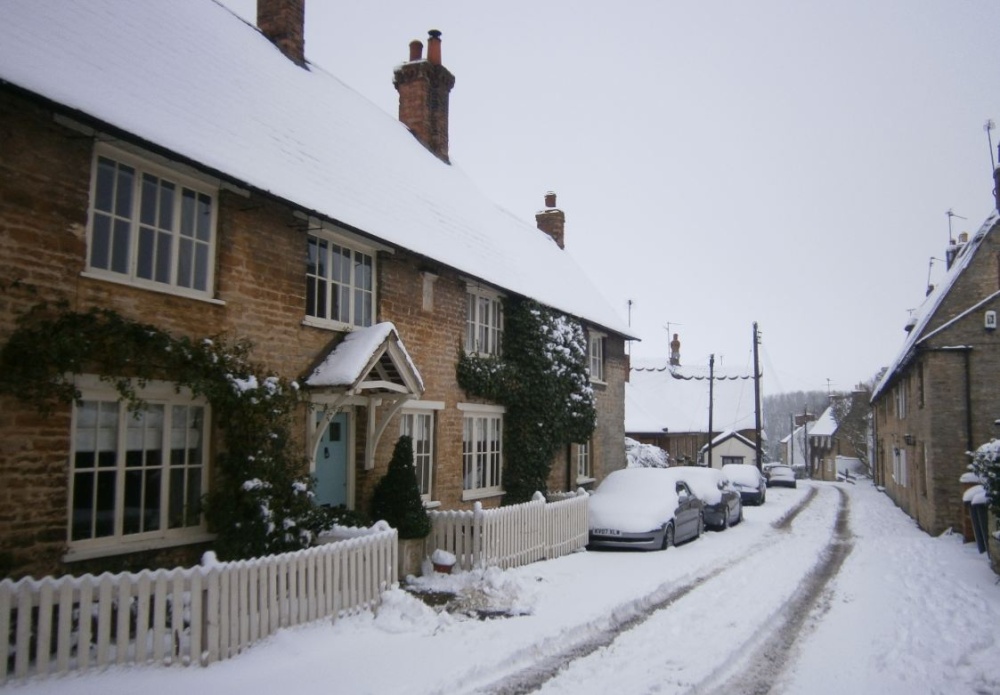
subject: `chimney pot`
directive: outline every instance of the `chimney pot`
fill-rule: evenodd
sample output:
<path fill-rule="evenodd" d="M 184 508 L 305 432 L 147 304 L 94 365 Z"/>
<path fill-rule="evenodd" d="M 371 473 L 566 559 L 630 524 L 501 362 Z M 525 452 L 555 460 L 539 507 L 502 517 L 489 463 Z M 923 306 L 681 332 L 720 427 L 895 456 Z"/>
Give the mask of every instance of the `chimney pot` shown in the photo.
<path fill-rule="evenodd" d="M 673 338 L 670 344 L 670 356 L 669 363 L 673 366 L 680 366 L 680 341 L 677 333 L 673 333 Z"/>
<path fill-rule="evenodd" d="M 399 94 L 399 119 L 427 149 L 444 162 L 449 163 L 448 150 L 449 145 L 448 126 L 449 96 L 455 82 L 454 76 L 441 64 L 440 37 L 441 32 L 432 29 L 428 42 L 427 61 L 420 59 L 421 46 L 419 41 L 410 42 L 410 61 L 395 68 L 393 83 Z"/>
<path fill-rule="evenodd" d="M 556 207 L 556 194 L 550 191 L 545 194 L 544 200 L 546 209 L 536 213 L 536 222 L 538 229 L 546 233 L 556 242 L 560 249 L 565 248 L 565 213 Z"/>
<path fill-rule="evenodd" d="M 419 40 L 412 40 L 409 45 L 410 52 L 409 57 L 410 62 L 420 61 L 422 58 L 423 43 Z"/>
<path fill-rule="evenodd" d="M 435 65 L 442 65 L 441 54 L 441 32 L 438 30 L 429 30 L 428 47 L 428 61 Z"/>

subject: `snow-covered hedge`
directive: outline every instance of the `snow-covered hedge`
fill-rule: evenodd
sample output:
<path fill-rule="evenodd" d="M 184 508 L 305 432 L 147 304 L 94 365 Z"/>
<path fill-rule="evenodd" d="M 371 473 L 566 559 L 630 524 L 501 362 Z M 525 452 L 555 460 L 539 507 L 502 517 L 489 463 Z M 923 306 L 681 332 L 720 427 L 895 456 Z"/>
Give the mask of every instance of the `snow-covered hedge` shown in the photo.
<path fill-rule="evenodd" d="M 648 467 L 655 468 L 665 468 L 671 466 L 670 457 L 667 451 L 653 445 L 645 444 L 639 442 L 626 436 L 625 441 L 627 461 L 627 467 L 632 468 Z"/>

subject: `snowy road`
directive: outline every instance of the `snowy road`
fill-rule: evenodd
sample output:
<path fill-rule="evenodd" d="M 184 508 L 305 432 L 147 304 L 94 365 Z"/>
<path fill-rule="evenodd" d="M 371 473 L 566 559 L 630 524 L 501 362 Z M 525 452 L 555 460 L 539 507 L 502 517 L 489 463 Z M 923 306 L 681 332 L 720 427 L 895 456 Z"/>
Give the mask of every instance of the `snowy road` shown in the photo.
<path fill-rule="evenodd" d="M 750 546 L 706 564 L 694 578 L 670 589 L 669 593 L 632 620 L 606 635 L 613 641 L 601 645 L 599 639 L 566 655 L 555 675 L 536 667 L 481 690 L 507 695 L 521 692 L 560 693 L 600 692 L 685 692 L 766 693 L 783 667 L 806 617 L 850 550 L 847 495 L 828 486 L 819 490 L 811 487 L 788 512 L 771 523 L 771 530 Z M 757 580 L 758 576 L 772 578 L 765 586 Z"/>
<path fill-rule="evenodd" d="M 983 556 L 957 536 L 928 537 L 868 482 L 856 486 L 804 483 L 797 490 L 769 489 L 767 505 L 747 508 L 745 522 L 668 551 L 647 553 L 585 552 L 504 572 L 464 573 L 432 580 L 470 591 L 495 607 L 508 608 L 518 616 L 484 621 L 437 612 L 401 590 L 386 592 L 380 611 L 280 632 L 236 658 L 204 668 L 131 667 L 15 685 L 10 689 L 20 695 L 73 693 L 171 695 L 181 692 L 233 692 L 266 695 L 283 692 L 422 695 L 546 693 L 639 695 L 645 693 L 715 693 L 945 695 L 1000 693 L 1000 589 Z"/>

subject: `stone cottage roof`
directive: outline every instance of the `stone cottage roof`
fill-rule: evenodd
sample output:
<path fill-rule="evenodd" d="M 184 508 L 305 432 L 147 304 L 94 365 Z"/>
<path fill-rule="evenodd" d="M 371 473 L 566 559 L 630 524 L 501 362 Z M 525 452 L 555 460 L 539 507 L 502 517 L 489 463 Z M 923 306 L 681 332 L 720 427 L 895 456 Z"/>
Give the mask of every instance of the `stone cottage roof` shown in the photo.
<path fill-rule="evenodd" d="M 533 299 L 626 337 L 631 332 L 566 251 L 531 223 L 518 219 L 486 198 L 457 166 L 449 166 L 428 152 L 398 120 L 382 111 L 318 65 L 299 66 L 285 57 L 262 33 L 213 0 L 142 2 L 131 0 L 5 0 L 0 25 L 0 81 L 35 96 L 100 133 L 129 141 L 217 176 L 220 180 L 276 196 L 304 213 L 444 264 L 477 281 Z M 392 76 L 387 70 L 386 85 L 390 88 Z"/>
<path fill-rule="evenodd" d="M 947 323 L 928 333 L 928 325 L 943 300 L 948 294 L 957 280 L 965 270 L 978 250 L 983 240 L 1000 218 L 997 212 L 993 211 L 975 234 L 958 252 L 952 265 L 942 280 L 926 297 L 920 307 L 916 309 L 906 325 L 911 328 L 902 347 L 873 391 L 871 401 L 876 400 L 893 381 L 898 372 L 909 362 L 918 344 L 934 335 L 959 317 L 954 317 Z"/>

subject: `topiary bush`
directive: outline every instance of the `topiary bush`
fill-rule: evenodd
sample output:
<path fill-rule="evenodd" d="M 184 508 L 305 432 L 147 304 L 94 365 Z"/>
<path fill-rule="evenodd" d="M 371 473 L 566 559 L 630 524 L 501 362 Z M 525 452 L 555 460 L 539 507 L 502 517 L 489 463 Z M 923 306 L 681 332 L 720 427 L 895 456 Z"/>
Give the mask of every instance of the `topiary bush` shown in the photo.
<path fill-rule="evenodd" d="M 994 439 L 979 447 L 972 455 L 973 459 L 968 468 L 979 477 L 988 496 L 990 509 L 1000 524 L 1000 441 Z"/>
<path fill-rule="evenodd" d="M 371 517 L 376 520 L 384 520 L 397 530 L 400 539 L 417 539 L 426 537 L 431 532 L 431 523 L 420 496 L 420 491 L 413 463 L 413 449 L 411 436 L 402 435 L 397 442 L 386 473 L 377 484 L 373 494 L 371 509 Z"/>

